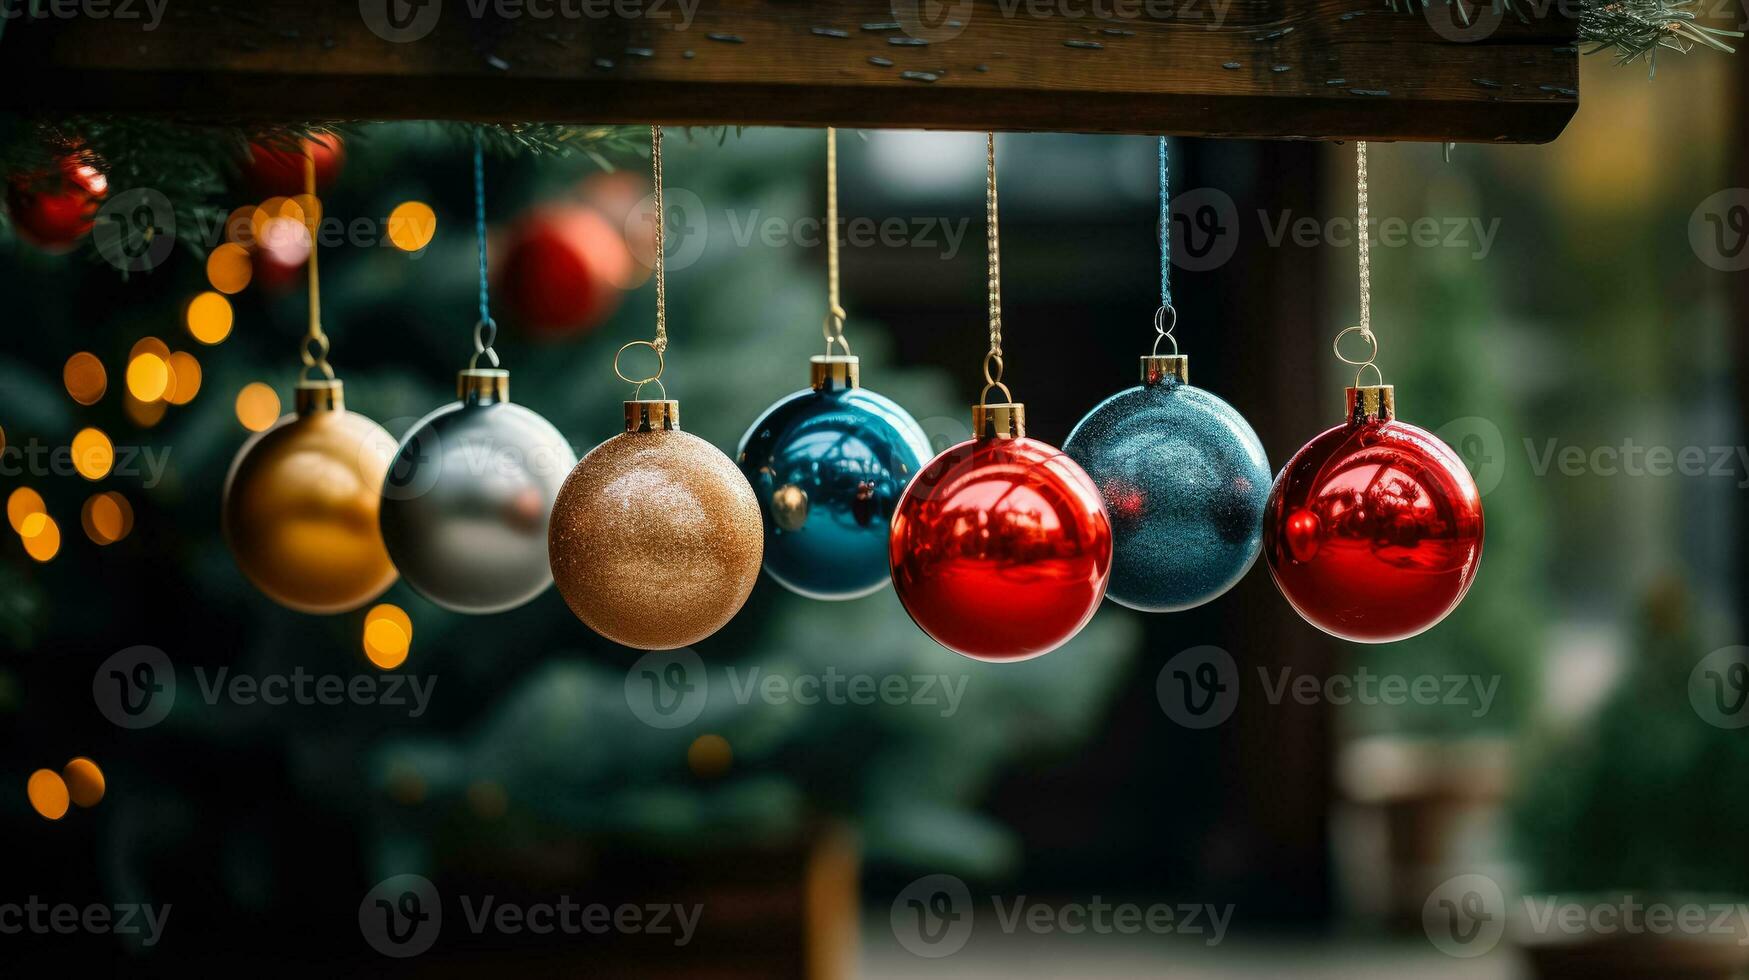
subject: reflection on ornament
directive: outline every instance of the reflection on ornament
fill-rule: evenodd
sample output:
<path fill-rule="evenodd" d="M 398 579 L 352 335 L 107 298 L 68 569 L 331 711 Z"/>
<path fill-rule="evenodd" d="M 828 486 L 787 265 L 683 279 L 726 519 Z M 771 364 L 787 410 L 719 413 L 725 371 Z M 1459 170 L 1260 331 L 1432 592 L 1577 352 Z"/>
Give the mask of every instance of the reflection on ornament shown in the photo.
<path fill-rule="evenodd" d="M 993 661 L 1025 660 L 1049 652 L 1074 636 L 1091 619 L 1106 589 L 1113 554 L 1110 523 L 1094 483 L 1073 460 L 1052 446 L 1025 437 L 1021 405 L 1008 403 L 974 407 L 975 439 L 950 448 L 926 465 L 909 486 L 894 517 L 889 553 L 896 592 L 917 625 L 941 644 L 970 658 Z"/>
<path fill-rule="evenodd" d="M 397 575 L 386 550 L 378 526 L 380 492 L 396 447 L 393 439 L 375 421 L 345 410 L 340 381 L 301 382 L 296 390 L 298 410 L 247 441 L 234 459 L 225 484 L 222 517 L 225 536 L 239 568 L 265 595 L 292 609 L 314 613 L 337 613 L 354 609 L 385 592 Z"/>
<path fill-rule="evenodd" d="M 1226 592 L 1249 571 L 1261 548 L 1261 519 L 1272 479 L 1263 447 L 1247 421 L 1222 399 L 1187 383 L 1187 358 L 1180 355 L 1151 355 L 1143 358 L 1143 385 L 1115 394 L 1096 407 L 1073 430 L 1063 448 L 1099 486 L 1112 521 L 1114 552 L 1109 597 L 1127 607 L 1148 612 L 1180 611 L 1198 606 Z"/>
<path fill-rule="evenodd" d="M 1431 433 L 1395 419 L 1392 387 L 1380 385 L 1348 389 L 1349 421 L 1314 438 L 1285 466 L 1270 495 L 1264 525 L 1264 552 L 1279 589 L 1306 621 L 1336 636 L 1359 642 L 1389 642 L 1413 636 L 1435 625 L 1457 606 L 1477 575 L 1484 536 L 1483 511 L 1477 487 L 1459 456 Z"/>
<path fill-rule="evenodd" d="M 547 554 L 547 518 L 559 488 L 577 460 L 561 433 L 537 413 L 508 401 L 508 371 L 477 369 L 462 372 L 458 378 L 458 398 L 416 423 L 403 438 L 382 489 L 381 528 L 388 551 L 404 579 L 429 600 L 455 611 L 482 614 L 514 609 L 539 595 L 553 581 Z"/>
<path fill-rule="evenodd" d="M 554 506 L 549 531 L 549 553 L 556 586 L 574 613 L 589 627 L 614 642 L 640 649 L 671 649 L 695 643 L 715 633 L 741 609 L 756 582 L 760 566 L 763 532 L 758 500 L 731 460 L 706 441 L 678 429 L 678 403 L 670 400 L 626 401 L 626 430 L 591 450 L 565 480 Z"/>
<path fill-rule="evenodd" d="M 764 567 L 774 580 L 801 595 L 822 599 L 850 599 L 876 592 L 890 581 L 887 553 L 891 515 L 906 485 L 929 456 L 927 436 L 907 412 L 889 399 L 859 386 L 857 357 L 846 355 L 812 359 L 813 386 L 779 401 L 748 429 L 741 442 L 738 462 L 764 508 L 767 516 Z"/>
<path fill-rule="evenodd" d="M 41 250 L 56 254 L 67 252 L 92 229 L 102 199 L 108 194 L 107 177 L 89 164 L 87 154 L 74 153 L 60 157 L 53 172 L 17 176 L 8 181 L 7 204 L 13 227 L 18 237 Z"/>

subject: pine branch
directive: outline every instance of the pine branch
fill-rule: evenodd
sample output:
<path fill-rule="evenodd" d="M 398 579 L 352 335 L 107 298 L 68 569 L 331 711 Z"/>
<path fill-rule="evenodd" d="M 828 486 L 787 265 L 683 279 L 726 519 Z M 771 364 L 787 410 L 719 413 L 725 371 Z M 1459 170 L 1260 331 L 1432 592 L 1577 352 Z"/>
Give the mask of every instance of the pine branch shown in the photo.
<path fill-rule="evenodd" d="M 1579 43 L 1592 45 L 1584 54 L 1615 50 L 1617 64 L 1628 64 L 1644 58 L 1649 64 L 1649 74 L 1655 73 L 1657 51 L 1662 48 L 1688 54 L 1697 44 L 1729 54 L 1736 50 L 1721 38 L 1742 38 L 1743 32 L 1699 25 L 1696 14 L 1687 8 L 1694 6 L 1697 0 L 1612 0 L 1603 4 L 1592 0 L 1580 0 Z M 1467 3 L 1463 0 L 1440 0 L 1453 8 L 1459 23 L 1468 27 L 1481 2 Z M 1513 0 L 1482 0 L 1492 4 L 1492 11 L 1511 13 L 1522 23 L 1530 22 Z M 1386 0 L 1393 13 L 1402 9 L 1426 8 L 1431 0 Z"/>

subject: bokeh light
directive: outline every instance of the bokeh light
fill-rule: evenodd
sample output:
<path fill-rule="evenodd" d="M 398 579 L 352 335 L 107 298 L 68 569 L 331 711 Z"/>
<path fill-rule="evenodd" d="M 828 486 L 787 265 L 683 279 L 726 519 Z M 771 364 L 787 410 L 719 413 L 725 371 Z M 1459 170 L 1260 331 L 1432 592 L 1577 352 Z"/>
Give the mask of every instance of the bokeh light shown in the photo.
<path fill-rule="evenodd" d="M 68 359 L 63 368 L 63 382 L 68 393 L 79 405 L 90 406 L 99 401 L 107 390 L 107 373 L 100 360 L 90 352 L 78 352 Z"/>
<path fill-rule="evenodd" d="M 391 242 L 399 249 L 409 252 L 416 252 L 426 247 L 435 236 L 436 216 L 431 206 L 419 201 L 407 201 L 395 207 L 389 216 L 387 231 Z"/>
<path fill-rule="evenodd" d="M 131 508 L 119 493 L 112 491 L 90 495 L 84 503 L 81 514 L 81 524 L 88 538 L 100 546 L 112 544 L 125 538 L 131 528 L 132 521 Z"/>
<path fill-rule="evenodd" d="M 69 791 L 61 776 L 49 769 L 39 769 L 31 774 L 27 782 L 27 794 L 31 804 L 38 814 L 49 820 L 58 820 L 67 813 L 69 805 Z"/>
<path fill-rule="evenodd" d="M 170 381 L 168 364 L 164 357 L 152 352 L 143 352 L 133 357 L 129 363 L 126 376 L 129 393 L 140 402 L 156 402 L 162 398 Z"/>
<path fill-rule="evenodd" d="M 227 338 L 233 327 L 234 314 L 230 302 L 219 292 L 207 291 L 195 296 L 190 302 L 185 313 L 185 323 L 189 334 L 202 344 L 216 345 Z"/>
<path fill-rule="evenodd" d="M 253 275 L 253 265 L 248 250 L 241 245 L 233 242 L 225 242 L 216 247 L 208 256 L 206 267 L 208 280 L 213 289 L 224 294 L 235 294 L 247 287 Z"/>
<path fill-rule="evenodd" d="M 363 649 L 371 663 L 381 669 L 388 670 L 398 667 L 407 659 L 413 634 L 413 628 L 409 615 L 395 604 L 383 603 L 372 608 L 366 615 L 363 633 Z"/>
<path fill-rule="evenodd" d="M 71 449 L 74 466 L 81 476 L 90 481 L 101 480 L 109 474 L 114 462 L 114 449 L 111 440 L 101 430 L 88 427 L 79 431 L 72 440 Z"/>
<path fill-rule="evenodd" d="M 87 757 L 76 757 L 68 762 L 63 769 L 62 776 L 68 794 L 72 803 L 82 808 L 94 807 L 103 798 L 106 788 L 105 777 L 96 763 Z"/>
<path fill-rule="evenodd" d="M 130 394 L 125 395 L 123 402 L 124 413 L 132 423 L 142 428 L 149 428 L 159 423 L 167 412 L 168 405 L 163 401 L 143 402 L 135 398 Z"/>
<path fill-rule="evenodd" d="M 61 538 L 58 524 L 45 513 L 26 518 L 26 533 L 21 535 L 26 552 L 32 559 L 40 563 L 47 563 L 57 555 L 60 548 Z"/>
<path fill-rule="evenodd" d="M 225 234 L 227 242 L 239 245 L 246 249 L 253 247 L 255 241 L 253 227 L 253 219 L 257 209 L 251 205 L 244 205 L 233 210 L 226 219 Z"/>
<path fill-rule="evenodd" d="M 243 427 L 252 432 L 264 431 L 279 418 L 281 407 L 279 397 L 273 388 L 263 382 L 251 382 L 238 393 L 235 404 L 236 416 Z"/>
<path fill-rule="evenodd" d="M 309 257 L 312 238 L 310 230 L 301 220 L 289 217 L 276 217 L 268 220 L 262 227 L 259 247 L 264 256 L 277 265 L 287 268 L 295 268 L 302 265 Z"/>
<path fill-rule="evenodd" d="M 45 514 L 46 510 L 43 498 L 35 491 L 27 487 L 19 487 L 12 491 L 7 500 L 7 512 L 9 523 L 13 531 L 21 535 L 24 533 L 24 524 L 27 518 L 34 514 Z"/>
<path fill-rule="evenodd" d="M 701 778 L 715 778 L 727 772 L 733 761 L 732 749 L 726 739 L 716 734 L 705 734 L 694 739 L 687 751 L 688 766 L 695 775 Z"/>
<path fill-rule="evenodd" d="M 202 371 L 197 359 L 187 352 L 173 352 L 168 362 L 172 382 L 163 399 L 173 405 L 185 405 L 192 401 L 198 393 L 202 380 Z"/>

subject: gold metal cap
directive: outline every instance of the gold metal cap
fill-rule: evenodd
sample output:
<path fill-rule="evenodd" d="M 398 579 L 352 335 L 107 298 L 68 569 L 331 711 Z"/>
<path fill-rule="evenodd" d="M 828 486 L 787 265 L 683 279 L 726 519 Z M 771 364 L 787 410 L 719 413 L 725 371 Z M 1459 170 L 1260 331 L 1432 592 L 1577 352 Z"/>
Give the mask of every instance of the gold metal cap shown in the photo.
<path fill-rule="evenodd" d="M 1188 355 L 1178 355 L 1145 355 L 1140 358 L 1141 368 L 1141 379 L 1144 384 L 1152 386 L 1170 380 L 1180 384 L 1188 384 Z"/>
<path fill-rule="evenodd" d="M 974 438 L 1020 438 L 1025 436 L 1025 415 L 1023 403 L 1006 402 L 974 405 L 972 409 L 972 425 Z"/>
<path fill-rule="evenodd" d="M 295 388 L 294 401 L 296 414 L 303 416 L 319 411 L 344 411 L 343 384 L 338 378 L 326 380 L 301 380 Z"/>
<path fill-rule="evenodd" d="M 679 404 L 677 400 L 667 399 L 651 400 L 629 400 L 624 402 L 625 432 L 674 431 L 679 429 Z"/>
<path fill-rule="evenodd" d="M 810 360 L 811 387 L 817 390 L 858 388 L 860 383 L 859 357 L 852 355 L 813 355 Z"/>
<path fill-rule="evenodd" d="M 1348 417 L 1351 423 L 1357 424 L 1369 418 L 1385 421 L 1393 419 L 1395 414 L 1394 389 L 1392 385 L 1368 385 L 1364 386 L 1347 387 L 1346 392 Z"/>
<path fill-rule="evenodd" d="M 489 404 L 497 402 L 508 402 L 509 371 L 500 369 L 469 369 L 457 373 L 457 398 L 464 402 L 476 402 L 480 404 Z"/>

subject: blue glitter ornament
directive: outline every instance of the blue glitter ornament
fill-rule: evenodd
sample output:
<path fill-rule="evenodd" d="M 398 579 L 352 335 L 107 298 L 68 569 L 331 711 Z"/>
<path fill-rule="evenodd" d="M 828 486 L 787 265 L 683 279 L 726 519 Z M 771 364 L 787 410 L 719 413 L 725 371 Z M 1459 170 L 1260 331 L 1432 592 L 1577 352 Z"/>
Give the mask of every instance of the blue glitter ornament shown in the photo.
<path fill-rule="evenodd" d="M 1187 610 L 1222 595 L 1245 575 L 1260 553 L 1262 516 L 1273 479 L 1263 446 L 1247 421 L 1224 400 L 1187 383 L 1186 356 L 1156 355 L 1142 358 L 1144 384 L 1116 394 L 1098 405 L 1074 428 L 1063 448 L 1099 486 L 1112 522 L 1115 555 L 1107 595 L 1127 607 L 1151 613 Z"/>
<path fill-rule="evenodd" d="M 859 387 L 857 357 L 817 356 L 812 359 L 813 387 L 783 398 L 764 413 L 743 436 L 736 460 L 759 498 L 765 524 L 764 570 L 793 592 L 816 599 L 852 599 L 872 593 L 889 583 L 888 544 L 890 518 L 909 480 L 933 454 L 924 431 L 905 410 L 886 397 Z"/>

